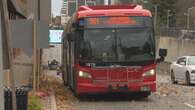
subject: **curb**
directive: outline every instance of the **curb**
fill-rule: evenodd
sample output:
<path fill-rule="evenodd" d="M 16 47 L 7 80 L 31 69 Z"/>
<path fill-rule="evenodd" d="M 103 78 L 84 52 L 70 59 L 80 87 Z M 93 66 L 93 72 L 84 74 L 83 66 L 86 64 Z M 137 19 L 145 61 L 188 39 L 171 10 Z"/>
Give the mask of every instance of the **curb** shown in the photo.
<path fill-rule="evenodd" d="M 55 97 L 54 92 L 52 92 L 51 97 L 51 110 L 57 110 L 56 100 Z"/>

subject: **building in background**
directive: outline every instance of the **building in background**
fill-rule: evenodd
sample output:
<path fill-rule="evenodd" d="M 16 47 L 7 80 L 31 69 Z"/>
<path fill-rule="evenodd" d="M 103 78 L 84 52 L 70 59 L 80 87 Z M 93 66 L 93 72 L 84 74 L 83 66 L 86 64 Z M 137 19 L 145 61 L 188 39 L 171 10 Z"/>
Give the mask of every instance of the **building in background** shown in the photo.
<path fill-rule="evenodd" d="M 61 11 L 61 16 L 68 16 L 68 4 L 67 0 L 63 0 Z"/>
<path fill-rule="evenodd" d="M 140 0 L 106 0 L 102 1 L 104 2 L 104 4 L 108 5 L 106 4 L 115 5 L 128 4 L 136 3 L 140 3 L 142 1 Z M 97 0 L 97 1 L 98 1 L 99 0 Z"/>
<path fill-rule="evenodd" d="M 62 22 L 61 24 L 61 16 L 57 16 L 53 18 L 52 19 L 52 25 L 55 26 L 61 26 Z"/>
<path fill-rule="evenodd" d="M 69 18 L 68 15 L 68 4 L 67 0 L 63 0 L 62 4 L 63 2 L 62 6 L 61 13 L 61 24 L 64 25 L 65 25 Z"/>

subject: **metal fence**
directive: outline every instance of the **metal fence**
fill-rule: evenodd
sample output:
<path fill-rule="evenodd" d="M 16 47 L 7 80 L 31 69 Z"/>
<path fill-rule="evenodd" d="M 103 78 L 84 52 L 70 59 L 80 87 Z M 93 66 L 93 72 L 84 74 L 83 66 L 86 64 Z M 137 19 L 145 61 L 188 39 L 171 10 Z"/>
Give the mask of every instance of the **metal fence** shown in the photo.
<path fill-rule="evenodd" d="M 156 31 L 156 35 L 163 37 L 173 37 L 183 39 L 195 39 L 195 29 L 191 29 L 181 28 L 157 28 Z"/>

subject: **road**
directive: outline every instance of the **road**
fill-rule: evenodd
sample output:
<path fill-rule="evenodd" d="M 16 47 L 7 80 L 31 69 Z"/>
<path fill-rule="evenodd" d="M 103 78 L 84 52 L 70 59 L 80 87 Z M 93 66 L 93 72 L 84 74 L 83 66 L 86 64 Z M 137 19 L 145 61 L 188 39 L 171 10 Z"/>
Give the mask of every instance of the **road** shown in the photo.
<path fill-rule="evenodd" d="M 158 91 L 150 96 L 148 99 L 137 99 L 133 97 L 129 96 L 130 97 L 124 96 L 110 96 L 98 98 L 96 97 L 93 99 L 88 99 L 84 101 L 80 101 L 75 105 L 76 110 L 195 110 L 195 86 L 185 86 L 184 84 L 174 85 L 170 84 L 170 81 L 168 76 L 164 75 L 159 75 L 157 76 L 158 82 Z"/>
<path fill-rule="evenodd" d="M 170 80 L 168 75 L 157 75 L 158 87 L 157 92 L 152 94 L 151 96 L 145 99 L 135 98 L 134 95 L 126 96 L 128 95 L 118 95 L 114 94 L 108 95 L 101 95 L 90 97 L 84 98 L 83 97 L 81 101 L 74 97 L 74 100 L 70 99 L 69 100 L 74 103 L 72 104 L 71 105 L 74 110 L 195 110 L 195 86 L 185 86 L 185 85 L 181 83 L 181 84 L 174 85 L 170 83 Z M 66 92 L 65 94 L 69 96 L 72 96 L 71 92 Z M 71 110 L 66 108 L 60 108 L 60 110 Z M 65 97 L 66 101 L 67 102 L 67 97 L 66 99 Z M 50 75 L 52 74 L 51 72 Z"/>

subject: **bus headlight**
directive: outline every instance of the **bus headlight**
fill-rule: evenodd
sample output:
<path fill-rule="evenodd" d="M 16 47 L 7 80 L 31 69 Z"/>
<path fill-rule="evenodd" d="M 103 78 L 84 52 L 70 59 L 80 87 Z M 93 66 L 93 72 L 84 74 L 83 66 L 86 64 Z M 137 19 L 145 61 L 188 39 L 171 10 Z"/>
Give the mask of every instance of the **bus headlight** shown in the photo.
<path fill-rule="evenodd" d="M 92 77 L 89 73 L 81 71 L 79 71 L 79 77 L 86 78 L 90 78 L 91 80 Z"/>
<path fill-rule="evenodd" d="M 155 70 L 153 69 L 151 70 L 150 70 L 146 72 L 141 76 L 145 77 L 151 76 L 155 75 Z"/>

